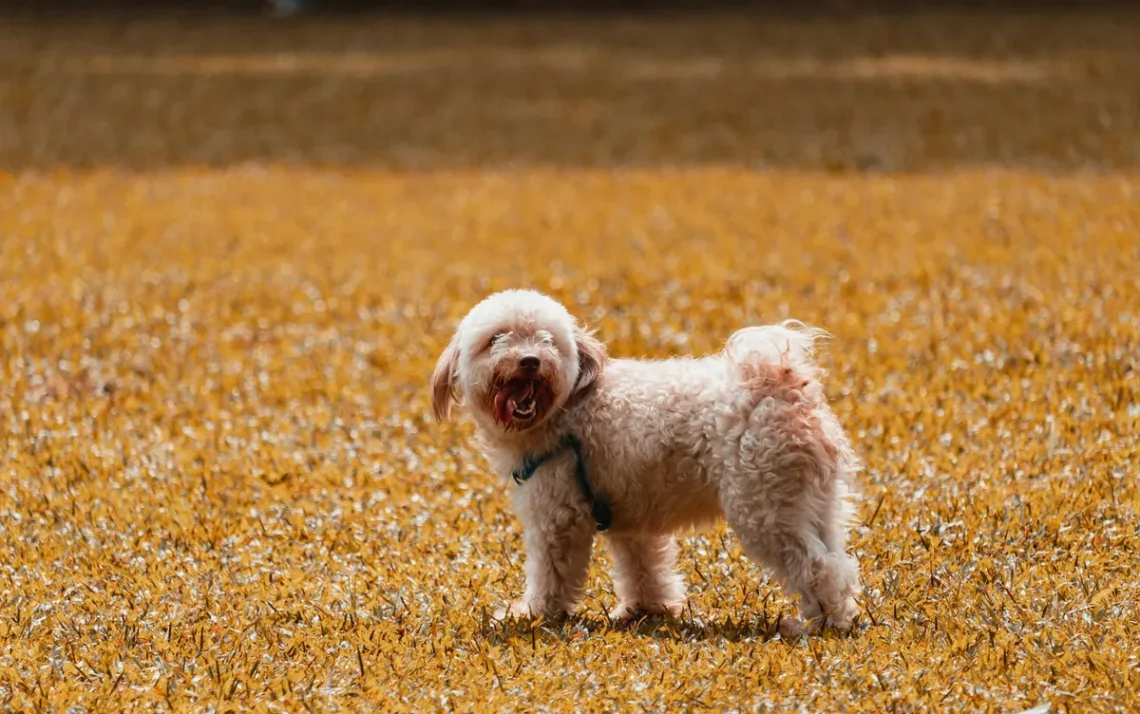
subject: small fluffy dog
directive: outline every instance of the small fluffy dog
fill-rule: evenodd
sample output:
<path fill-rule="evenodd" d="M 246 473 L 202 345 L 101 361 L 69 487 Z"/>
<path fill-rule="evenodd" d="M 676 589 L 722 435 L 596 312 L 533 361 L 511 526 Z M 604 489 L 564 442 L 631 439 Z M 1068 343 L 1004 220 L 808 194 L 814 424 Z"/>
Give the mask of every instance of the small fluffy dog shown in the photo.
<path fill-rule="evenodd" d="M 684 586 L 675 571 L 675 532 L 726 518 L 750 558 L 773 569 L 789 595 L 799 597 L 801 618 L 842 629 L 852 626 L 860 584 L 858 562 L 846 550 L 857 459 L 842 428 L 827 404 L 812 355 L 813 340 L 824 334 L 795 322 L 743 329 L 732 335 L 721 355 L 652 361 L 608 358 L 605 346 L 585 330 L 558 301 L 534 291 L 510 290 L 491 295 L 469 311 L 439 359 L 433 375 L 433 410 L 438 421 L 448 420 L 452 400 L 462 398 L 473 413 L 481 443 L 495 471 L 513 485 L 513 501 L 525 531 L 527 592 L 510 610 L 514 615 L 551 616 L 574 612 L 582 597 L 594 536 L 604 530 L 615 566 L 613 574 L 619 604 L 610 616 L 626 620 L 641 613 L 680 614 L 685 600 Z M 779 625 L 785 635 L 801 632 L 804 621 L 791 616 Z"/>

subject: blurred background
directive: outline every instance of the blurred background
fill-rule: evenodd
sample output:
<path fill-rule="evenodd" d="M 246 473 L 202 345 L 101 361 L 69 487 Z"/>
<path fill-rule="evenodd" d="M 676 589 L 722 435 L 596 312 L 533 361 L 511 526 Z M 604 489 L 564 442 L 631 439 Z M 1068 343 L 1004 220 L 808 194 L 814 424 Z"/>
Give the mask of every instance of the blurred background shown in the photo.
<path fill-rule="evenodd" d="M 306 0 L 310 8 L 252 2 L 88 3 L 55 1 L 6 5 L 0 148 L 0 161 L 9 168 L 288 160 L 351 165 L 446 167 L 540 163 L 571 166 L 723 164 L 778 168 L 918 170 L 984 163 L 1041 167 L 1126 166 L 1137 161 L 1136 21 L 1117 5 L 1088 3 L 972 2 L 955 3 L 873 2 L 666 3 L 476 2 L 373 3 L 338 0 Z M 116 131 L 115 123 L 130 120 L 131 131 Z"/>

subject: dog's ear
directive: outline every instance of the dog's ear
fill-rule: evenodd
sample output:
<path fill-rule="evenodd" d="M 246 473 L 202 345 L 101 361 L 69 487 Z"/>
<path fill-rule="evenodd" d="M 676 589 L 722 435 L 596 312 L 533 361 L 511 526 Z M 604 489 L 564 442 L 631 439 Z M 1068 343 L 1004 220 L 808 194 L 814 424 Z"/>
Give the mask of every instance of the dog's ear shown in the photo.
<path fill-rule="evenodd" d="M 451 403 L 455 397 L 455 382 L 457 378 L 456 372 L 458 367 L 459 353 L 458 340 L 453 338 L 439 357 L 432 376 L 432 406 L 435 418 L 439 422 L 447 422 L 450 416 Z"/>
<path fill-rule="evenodd" d="M 593 383 L 600 374 L 607 359 L 607 351 L 605 345 L 581 326 L 576 326 L 574 336 L 578 354 L 579 366 L 579 375 L 573 391 L 578 391 L 586 388 Z"/>

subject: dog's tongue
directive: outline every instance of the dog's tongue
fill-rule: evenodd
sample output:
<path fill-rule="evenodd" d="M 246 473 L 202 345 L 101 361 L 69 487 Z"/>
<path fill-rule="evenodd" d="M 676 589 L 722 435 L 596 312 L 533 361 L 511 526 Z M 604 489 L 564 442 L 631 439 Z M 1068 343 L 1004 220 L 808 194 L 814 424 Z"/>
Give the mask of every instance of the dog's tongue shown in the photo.
<path fill-rule="evenodd" d="M 498 390 L 495 396 L 495 407 L 500 422 L 505 424 L 512 421 L 514 412 L 519 403 L 531 396 L 533 385 L 532 380 L 516 379 L 508 382 Z"/>

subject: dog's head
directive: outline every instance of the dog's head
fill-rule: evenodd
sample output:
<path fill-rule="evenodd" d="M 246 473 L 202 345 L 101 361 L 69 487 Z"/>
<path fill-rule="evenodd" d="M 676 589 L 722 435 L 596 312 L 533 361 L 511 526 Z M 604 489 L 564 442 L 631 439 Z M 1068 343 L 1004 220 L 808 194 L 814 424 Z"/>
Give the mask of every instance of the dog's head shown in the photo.
<path fill-rule="evenodd" d="M 434 413 L 438 421 L 448 420 L 452 400 L 462 397 L 482 426 L 507 432 L 522 432 L 542 424 L 564 405 L 571 395 L 590 386 L 600 373 L 606 358 L 605 346 L 586 332 L 560 303 L 536 291 L 509 290 L 491 295 L 475 306 L 460 323 L 453 338 L 438 360 L 432 379 Z"/>

